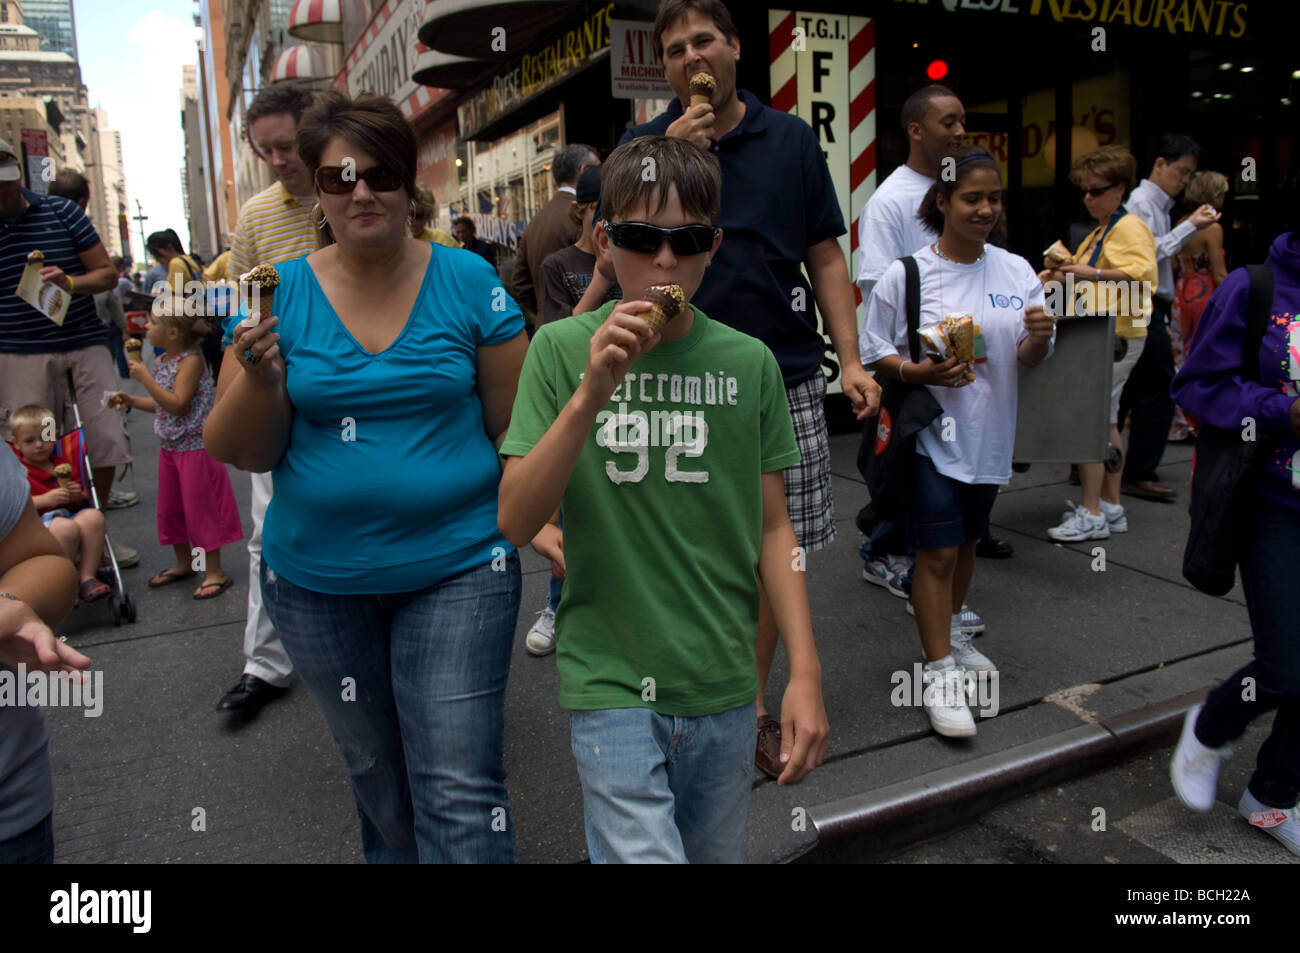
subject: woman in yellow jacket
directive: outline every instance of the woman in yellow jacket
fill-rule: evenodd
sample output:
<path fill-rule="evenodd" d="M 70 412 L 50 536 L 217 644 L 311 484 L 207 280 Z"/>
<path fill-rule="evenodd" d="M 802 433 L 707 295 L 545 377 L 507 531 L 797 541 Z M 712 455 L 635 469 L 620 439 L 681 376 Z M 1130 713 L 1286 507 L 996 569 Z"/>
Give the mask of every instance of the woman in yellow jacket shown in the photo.
<path fill-rule="evenodd" d="M 1122 389 L 1143 351 L 1152 307 L 1152 295 L 1158 283 L 1156 245 L 1149 227 L 1136 215 L 1126 211 L 1123 202 L 1136 181 L 1137 164 L 1133 155 L 1121 146 L 1106 146 L 1077 158 L 1072 166 L 1069 179 L 1083 191 L 1083 204 L 1098 224 L 1074 253 L 1073 260 L 1041 273 L 1042 280 L 1065 282 L 1067 274 L 1073 276 L 1075 295 L 1066 294 L 1067 313 L 1114 313 L 1118 356 L 1113 365 L 1110 413 L 1110 444 L 1121 447 L 1117 417 Z M 1122 473 L 1106 473 L 1101 462 L 1078 464 L 1082 504 L 1070 504 L 1059 525 L 1046 531 L 1051 539 L 1070 542 L 1105 538 L 1128 529 L 1127 516 L 1119 500 Z"/>

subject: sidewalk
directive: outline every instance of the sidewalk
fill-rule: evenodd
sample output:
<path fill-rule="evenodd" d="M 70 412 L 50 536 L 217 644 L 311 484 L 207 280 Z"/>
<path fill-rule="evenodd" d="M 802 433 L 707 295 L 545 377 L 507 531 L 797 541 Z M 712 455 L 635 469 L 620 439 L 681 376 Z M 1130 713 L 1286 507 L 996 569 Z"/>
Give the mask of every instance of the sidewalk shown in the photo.
<path fill-rule="evenodd" d="M 1051 745 L 1058 735 L 1207 688 L 1250 657 L 1250 632 L 1240 588 L 1220 600 L 1197 593 L 1180 578 L 1190 447 L 1170 446 L 1161 478 L 1181 492 L 1175 505 L 1126 499 L 1132 532 L 1099 542 L 1061 546 L 1044 536 L 1078 489 L 1065 484 L 1066 466 L 1036 465 L 1002 492 L 993 513 L 994 531 L 1017 547 L 1011 561 L 979 560 L 969 602 L 988 622 L 976 645 L 1001 666 L 1001 713 L 968 742 L 934 737 L 921 710 L 891 705 L 891 675 L 920 659 L 915 624 L 901 600 L 862 580 L 854 517 L 866 494 L 854 467 L 856 435 L 831 439 L 838 534 L 835 545 L 808 558 L 808 580 L 832 734 L 828 761 L 801 784 L 783 789 L 765 778 L 755 786 L 746 851 L 754 863 L 790 860 L 818 844 L 817 824 L 847 816 L 833 812 L 881 790 L 927 793 L 925 775 L 1035 743 Z M 186 584 L 148 590 L 147 578 L 170 562 L 154 531 L 156 448 L 149 415 L 130 414 L 140 506 L 107 513 L 113 537 L 140 550 L 141 566 L 123 573 L 139 614 L 136 624 L 113 628 L 106 604 L 77 609 L 59 630 L 106 674 L 103 715 L 87 719 L 76 709 L 48 710 L 54 773 L 56 860 L 63 862 L 362 862 L 359 831 L 344 765 L 309 694 L 300 686 L 250 719 L 238 723 L 214 711 L 216 701 L 240 675 L 248 557 L 242 545 L 223 551 L 223 563 L 237 584 L 219 599 L 195 603 Z M 536 660 L 524 651 L 523 637 L 545 602 L 548 563 L 526 549 L 522 605 L 507 697 L 506 765 L 520 862 L 542 863 L 585 861 L 581 791 L 569 746 L 567 715 L 557 704 L 554 655 Z M 779 652 L 768 692 L 774 712 L 785 683 L 785 661 Z M 249 477 L 232 470 L 232 480 L 246 520 Z M 1097 547 L 1104 549 L 1105 571 L 1094 571 Z M 1087 686 L 1054 702 L 1044 697 Z"/>

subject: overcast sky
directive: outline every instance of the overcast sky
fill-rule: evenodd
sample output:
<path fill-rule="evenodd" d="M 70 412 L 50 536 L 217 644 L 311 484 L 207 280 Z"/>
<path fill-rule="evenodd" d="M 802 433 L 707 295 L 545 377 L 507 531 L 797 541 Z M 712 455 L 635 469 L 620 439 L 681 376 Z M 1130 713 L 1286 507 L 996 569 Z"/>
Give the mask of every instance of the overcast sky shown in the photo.
<path fill-rule="evenodd" d="M 192 18 L 199 8 L 193 0 L 77 0 L 74 4 L 79 58 L 90 105 L 106 109 L 111 127 L 121 132 L 129 215 L 137 214 L 136 199 L 149 219 L 144 224 L 146 233 L 172 227 L 188 246 L 188 223 L 185 219 L 181 188 L 181 170 L 184 160 L 184 138 L 180 118 L 181 66 L 197 63 L 196 34 Z M 141 259 L 139 223 L 132 218 L 130 225 L 135 258 Z"/>

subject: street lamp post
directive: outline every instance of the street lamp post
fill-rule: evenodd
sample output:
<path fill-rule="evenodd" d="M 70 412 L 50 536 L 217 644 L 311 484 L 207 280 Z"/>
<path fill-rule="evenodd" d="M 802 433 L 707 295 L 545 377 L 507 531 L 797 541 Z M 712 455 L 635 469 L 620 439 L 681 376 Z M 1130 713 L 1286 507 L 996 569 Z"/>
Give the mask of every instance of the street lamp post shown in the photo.
<path fill-rule="evenodd" d="M 136 201 L 138 213 L 134 218 L 139 224 L 142 247 L 142 261 L 147 259 L 147 251 L 144 228 L 144 222 L 149 218 L 143 214 L 140 202 L 138 198 Z"/>

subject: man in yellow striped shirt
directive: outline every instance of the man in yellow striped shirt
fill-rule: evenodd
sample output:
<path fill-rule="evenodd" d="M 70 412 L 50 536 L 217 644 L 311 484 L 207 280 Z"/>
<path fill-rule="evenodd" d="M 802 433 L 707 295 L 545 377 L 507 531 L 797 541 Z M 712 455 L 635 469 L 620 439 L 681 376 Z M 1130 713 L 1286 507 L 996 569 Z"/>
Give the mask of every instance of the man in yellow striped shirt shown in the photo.
<path fill-rule="evenodd" d="M 311 222 L 311 211 L 316 201 L 312 179 L 296 150 L 296 132 L 299 121 L 314 101 L 310 91 L 290 83 L 278 83 L 261 90 L 248 110 L 249 138 L 259 156 L 269 165 L 278 180 L 244 204 L 230 249 L 228 276 L 233 282 L 259 264 L 272 264 L 298 258 L 316 250 L 316 234 Z M 262 604 L 260 588 L 261 530 L 273 487 L 270 473 L 251 474 L 253 530 L 249 538 L 249 598 L 244 644 L 245 666 L 239 683 L 222 697 L 217 707 L 223 711 L 245 711 L 256 709 L 288 689 L 293 673 L 291 662 Z"/>

